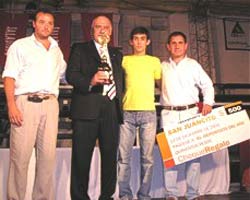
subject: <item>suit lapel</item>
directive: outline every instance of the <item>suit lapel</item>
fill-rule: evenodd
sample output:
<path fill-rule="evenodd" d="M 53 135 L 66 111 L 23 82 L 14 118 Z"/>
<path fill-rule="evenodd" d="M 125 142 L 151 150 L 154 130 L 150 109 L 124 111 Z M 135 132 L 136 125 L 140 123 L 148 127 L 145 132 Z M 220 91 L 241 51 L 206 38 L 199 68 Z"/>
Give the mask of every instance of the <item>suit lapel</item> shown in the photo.
<path fill-rule="evenodd" d="M 90 52 L 90 56 L 91 54 L 97 62 L 98 60 L 98 64 L 100 61 L 100 57 L 95 45 L 93 40 L 91 41 L 90 41 L 89 45 L 90 49 L 89 47 Z"/>

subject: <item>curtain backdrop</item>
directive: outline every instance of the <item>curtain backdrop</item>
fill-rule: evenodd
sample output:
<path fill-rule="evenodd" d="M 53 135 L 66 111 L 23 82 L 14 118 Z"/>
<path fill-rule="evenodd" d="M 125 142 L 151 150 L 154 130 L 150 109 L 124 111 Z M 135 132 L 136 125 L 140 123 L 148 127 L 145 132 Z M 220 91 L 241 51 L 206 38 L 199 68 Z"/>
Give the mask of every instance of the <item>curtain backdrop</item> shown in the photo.
<path fill-rule="evenodd" d="M 59 14 L 54 14 L 55 16 L 55 24 L 54 31 L 52 35 L 53 38 L 58 42 L 61 49 L 64 55 L 64 58 L 67 63 L 69 55 L 70 49 L 71 31 L 71 15 L 68 13 L 61 13 Z"/>
<path fill-rule="evenodd" d="M 1 67 L 4 67 L 5 60 L 6 58 L 6 54 L 9 47 L 15 40 L 26 36 L 26 31 L 28 24 L 28 15 L 26 14 L 13 14 L 7 13 L 1 12 L 3 13 L 0 13 L 0 59 L 0 70 L 1 72 Z"/>
<path fill-rule="evenodd" d="M 4 67 L 6 56 L 7 51 L 9 47 L 15 40 L 26 36 L 29 23 L 29 18 L 28 14 L 20 14 L 0 13 L 0 18 L 6 20 L 0 20 L 0 72 L 2 67 Z M 61 49 L 64 55 L 65 60 L 68 61 L 69 54 L 70 50 L 71 40 L 71 15 L 67 13 L 55 13 L 55 25 L 54 32 L 52 35 L 58 42 Z M 82 20 L 82 28 L 84 36 L 84 41 L 91 40 L 91 25 L 92 21 L 96 16 L 100 15 L 104 15 L 108 17 L 112 22 L 112 13 L 83 13 L 81 14 Z M 111 36 L 111 40 L 110 44 L 113 45 L 113 39 Z"/>
<path fill-rule="evenodd" d="M 5 19 L 0 21 L 0 67 L 4 67 L 6 56 L 7 51 L 10 45 L 16 40 L 30 34 L 27 32 L 29 25 L 29 18 L 28 14 L 16 14 L 4 13 L 0 13 L 0 19 Z M 54 31 L 52 35 L 53 38 L 57 40 L 62 51 L 64 55 L 65 60 L 67 61 L 69 56 L 70 47 L 71 19 L 71 15 L 67 13 L 62 13 L 64 14 L 59 13 L 61 14 L 55 14 L 55 24 Z"/>

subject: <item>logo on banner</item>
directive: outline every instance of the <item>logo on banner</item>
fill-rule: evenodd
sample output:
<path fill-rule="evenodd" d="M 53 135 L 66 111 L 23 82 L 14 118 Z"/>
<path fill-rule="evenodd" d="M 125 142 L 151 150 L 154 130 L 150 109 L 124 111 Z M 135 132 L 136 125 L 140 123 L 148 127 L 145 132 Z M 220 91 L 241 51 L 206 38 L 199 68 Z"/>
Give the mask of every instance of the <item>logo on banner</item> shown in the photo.
<path fill-rule="evenodd" d="M 234 26 L 232 31 L 231 34 L 232 37 L 242 37 L 246 34 L 245 33 L 243 29 L 239 22 L 236 22 L 235 26 Z"/>
<path fill-rule="evenodd" d="M 250 50 L 250 24 L 249 20 L 247 20 L 239 18 L 224 18 L 223 20 L 224 28 L 226 49 L 229 50 Z"/>

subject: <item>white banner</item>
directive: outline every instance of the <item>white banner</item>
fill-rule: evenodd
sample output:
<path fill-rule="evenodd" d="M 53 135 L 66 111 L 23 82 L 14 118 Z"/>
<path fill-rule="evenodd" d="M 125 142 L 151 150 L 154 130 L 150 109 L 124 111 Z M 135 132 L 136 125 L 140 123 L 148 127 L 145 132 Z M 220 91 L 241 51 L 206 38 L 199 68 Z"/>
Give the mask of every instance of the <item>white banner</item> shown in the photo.
<path fill-rule="evenodd" d="M 246 140 L 250 139 L 250 123 L 248 115 L 246 111 L 242 109 L 242 105 L 241 102 L 235 102 L 237 103 L 230 104 L 213 109 L 211 113 L 205 116 L 199 114 L 191 119 L 185 121 L 178 124 L 177 126 L 166 129 L 164 132 L 157 135 L 157 139 L 160 149 L 162 157 L 166 167 L 171 167 L 202 156 L 208 154 L 212 153 L 236 144 Z"/>

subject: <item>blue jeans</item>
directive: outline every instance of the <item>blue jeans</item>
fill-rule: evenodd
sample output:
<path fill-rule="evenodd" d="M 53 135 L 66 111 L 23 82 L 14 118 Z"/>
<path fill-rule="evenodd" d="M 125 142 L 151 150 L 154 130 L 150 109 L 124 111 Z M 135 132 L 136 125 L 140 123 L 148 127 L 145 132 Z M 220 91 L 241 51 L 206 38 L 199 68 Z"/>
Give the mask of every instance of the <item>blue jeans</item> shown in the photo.
<path fill-rule="evenodd" d="M 156 111 L 124 111 L 124 123 L 120 127 L 120 135 L 118 165 L 118 174 L 119 194 L 119 198 L 126 197 L 129 199 L 133 199 L 133 194 L 130 185 L 131 168 L 130 164 L 134 142 L 135 142 L 136 133 L 137 127 L 139 130 L 140 150 L 141 172 L 141 178 L 140 176 L 141 183 L 137 196 L 139 200 L 146 200 L 151 199 L 149 195 L 153 170 L 153 164 L 154 160 L 153 155 L 153 150 L 155 142 L 156 128 Z"/>
<path fill-rule="evenodd" d="M 166 192 L 166 197 L 174 197 L 176 198 L 181 195 L 179 193 L 177 180 L 178 178 L 178 172 L 182 171 L 183 169 L 186 177 L 187 188 L 186 195 L 185 195 L 188 200 L 193 199 L 199 195 L 200 172 L 200 159 L 198 158 L 179 165 L 173 167 L 169 169 L 164 168 L 164 176 Z M 178 124 L 181 121 L 188 119 L 192 117 L 198 113 L 198 108 L 196 107 L 191 109 L 183 111 L 173 111 L 165 110 L 163 109 L 161 113 L 161 126 L 162 128 L 167 127 Z"/>
<path fill-rule="evenodd" d="M 199 186 L 200 180 L 199 182 L 200 176 L 200 164 L 199 159 L 195 159 L 179 165 L 173 167 L 169 169 L 164 168 L 164 176 L 166 191 L 166 196 L 169 197 L 176 197 L 180 196 L 178 188 L 177 180 L 178 178 L 178 172 L 180 172 L 180 170 L 184 170 L 185 176 L 186 174 L 187 190 L 186 195 L 185 195 L 188 200 L 194 199 L 195 197 L 199 196 Z"/>

